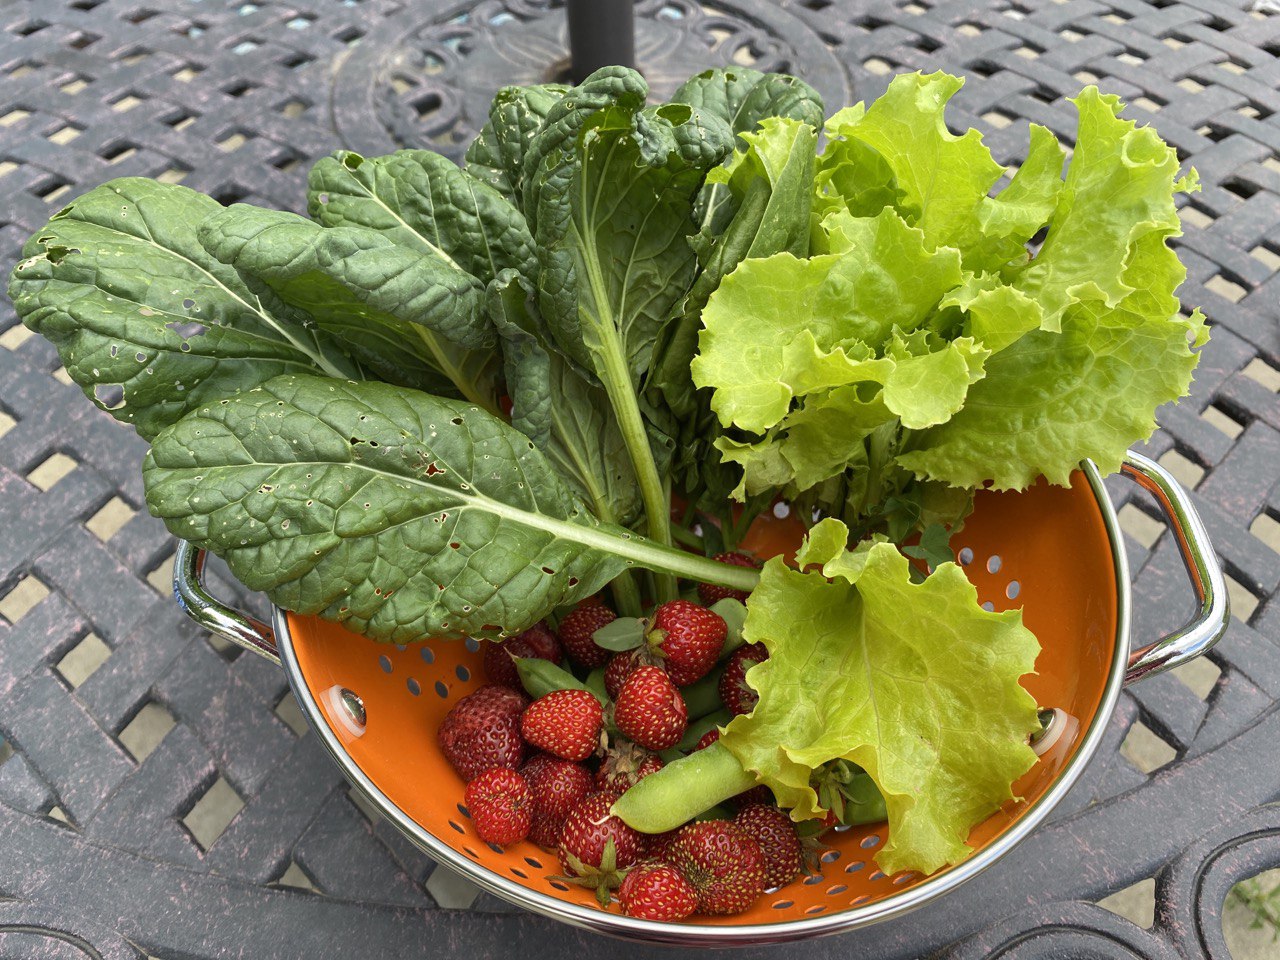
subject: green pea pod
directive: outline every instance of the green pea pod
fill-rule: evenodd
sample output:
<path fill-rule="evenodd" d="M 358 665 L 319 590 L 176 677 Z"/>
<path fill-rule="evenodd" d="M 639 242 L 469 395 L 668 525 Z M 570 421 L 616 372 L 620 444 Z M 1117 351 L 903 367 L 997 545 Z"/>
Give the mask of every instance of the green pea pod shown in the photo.
<path fill-rule="evenodd" d="M 697 815 L 694 819 L 699 821 L 712 820 L 733 820 L 734 816 L 733 811 L 720 803 Z"/>
<path fill-rule="evenodd" d="M 681 693 L 686 705 L 689 721 L 703 717 L 721 708 L 723 704 L 719 696 L 718 687 L 721 671 L 715 670 L 706 677 L 682 689 Z"/>
<path fill-rule="evenodd" d="M 705 716 L 689 722 L 684 735 L 677 745 L 677 749 L 687 752 L 692 750 L 697 743 L 709 730 L 728 724 L 732 718 L 732 714 L 724 707 Z"/>
<path fill-rule="evenodd" d="M 850 825 L 876 823 L 888 820 L 887 809 L 883 796 L 870 776 L 863 771 L 853 777 L 842 789 L 845 799 L 843 822 Z"/>
<path fill-rule="evenodd" d="M 529 696 L 536 700 L 554 691 L 569 689 L 588 690 L 601 699 L 597 693 L 564 669 L 544 659 L 533 657 L 513 657 L 521 682 Z"/>
<path fill-rule="evenodd" d="M 603 705 L 608 699 L 608 694 L 604 679 L 604 667 L 590 671 L 584 682 L 587 689 L 591 691 Z"/>
<path fill-rule="evenodd" d="M 733 598 L 724 598 L 711 605 L 710 609 L 722 618 L 726 624 L 726 637 L 719 655 L 719 660 L 724 660 L 735 650 L 745 642 L 742 632 L 746 617 L 746 606 L 740 601 Z"/>
<path fill-rule="evenodd" d="M 667 765 L 644 778 L 620 797 L 612 806 L 611 812 L 633 828 L 644 833 L 660 833 L 680 826 L 712 807 L 756 785 L 756 780 L 728 749 L 717 743 Z"/>

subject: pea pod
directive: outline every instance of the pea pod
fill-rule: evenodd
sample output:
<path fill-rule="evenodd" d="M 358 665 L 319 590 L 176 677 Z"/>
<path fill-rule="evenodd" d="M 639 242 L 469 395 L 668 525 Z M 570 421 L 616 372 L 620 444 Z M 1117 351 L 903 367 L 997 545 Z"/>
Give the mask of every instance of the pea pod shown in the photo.
<path fill-rule="evenodd" d="M 844 798 L 844 810 L 841 822 L 851 825 L 878 823 L 888 819 L 886 802 L 870 775 L 862 771 L 853 777 L 843 788 Z"/>
<path fill-rule="evenodd" d="M 633 828 L 643 833 L 659 833 L 676 828 L 714 806 L 755 786 L 757 781 L 728 749 L 717 743 L 667 765 L 644 778 L 620 797 L 612 806 L 611 812 Z"/>
<path fill-rule="evenodd" d="M 718 691 L 718 687 L 721 671 L 717 670 L 700 680 L 682 689 L 681 693 L 687 708 L 687 713 L 690 720 L 703 717 L 720 708 L 722 704 Z"/>
<path fill-rule="evenodd" d="M 603 706 L 608 699 L 608 694 L 604 679 L 604 668 L 602 667 L 591 671 L 586 677 L 584 682 L 587 689 L 590 690 L 601 702 Z"/>
<path fill-rule="evenodd" d="M 566 670 L 544 659 L 533 657 L 513 657 L 516 668 L 526 692 L 535 700 L 557 690 L 571 689 L 586 690 L 591 692 L 604 702 L 604 698 Z"/>

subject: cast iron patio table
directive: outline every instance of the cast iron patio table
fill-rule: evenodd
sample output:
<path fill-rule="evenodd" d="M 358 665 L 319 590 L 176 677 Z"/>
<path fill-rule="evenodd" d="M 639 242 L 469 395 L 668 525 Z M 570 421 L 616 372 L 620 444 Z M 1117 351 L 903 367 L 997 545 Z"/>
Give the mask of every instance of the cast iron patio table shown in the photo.
<path fill-rule="evenodd" d="M 1214 326 L 1190 399 L 1161 411 L 1162 427 L 1145 450 L 1185 477 L 1229 574 L 1236 619 L 1206 668 L 1146 681 L 1122 698 L 1105 747 L 1052 820 L 979 879 L 906 919 L 788 950 L 789 957 L 1226 958 L 1218 915 L 1233 882 L 1280 863 L 1280 681 L 1280 484 L 1280 115 L 1280 17 L 1219 0 L 708 0 L 640 0 L 637 55 L 660 92 L 698 61 L 798 72 L 821 89 L 830 108 L 879 94 L 892 72 L 943 69 L 969 77 L 953 104 L 953 123 L 980 126 L 1000 162 L 1018 161 L 1032 120 L 1069 139 L 1075 122 L 1067 98 L 1088 82 L 1121 95 L 1199 170 L 1205 189 L 1184 201 L 1185 303 L 1203 305 Z M 26 336 L 6 302 L 0 310 L 0 654 L 0 770 L 0 957 L 213 958 L 564 956 L 607 947 L 611 956 L 657 955 L 658 950 L 611 943 L 511 908 L 439 871 L 386 823 L 368 819 L 289 701 L 282 671 L 204 636 L 181 615 L 168 592 L 174 540 L 142 508 L 140 439 L 86 402 L 43 339 Z M 342 145 L 371 155 L 409 144 L 459 154 L 498 82 L 535 80 L 564 55 L 560 12 L 541 0 L 298 0 L 292 3 L 171 0 L 0 2 L 0 259 L 7 273 L 26 237 L 79 193 L 114 176 L 145 175 L 261 205 L 300 210 L 308 163 Z M 1178 626 L 1191 598 L 1171 535 L 1161 535 L 1154 508 L 1125 484 L 1117 484 L 1135 584 L 1136 642 Z M 1095 905 L 1097 898 L 1156 876 L 1155 925 L 1147 931 Z M 1170 761 L 1153 772 L 1138 768 L 1120 750 L 1127 737 L 1162 741 Z M 209 827 L 212 799 L 235 816 Z"/>

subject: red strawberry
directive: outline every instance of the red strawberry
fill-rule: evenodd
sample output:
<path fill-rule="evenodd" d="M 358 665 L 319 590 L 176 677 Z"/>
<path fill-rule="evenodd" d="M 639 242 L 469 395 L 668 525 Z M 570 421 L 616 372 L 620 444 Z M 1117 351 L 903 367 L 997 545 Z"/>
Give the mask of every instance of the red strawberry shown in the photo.
<path fill-rule="evenodd" d="M 498 767 L 486 771 L 468 783 L 464 795 L 464 803 L 470 813 L 477 835 L 485 842 L 504 846 L 524 840 L 529 832 L 532 820 L 533 798 L 529 785 L 519 773 L 509 769 Z"/>
<path fill-rule="evenodd" d="M 529 744 L 567 760 L 581 761 L 592 755 L 598 746 L 603 718 L 602 706 L 595 696 L 586 690 L 566 689 L 551 692 L 535 701 L 526 708 L 520 720 L 520 731 Z"/>
<path fill-rule="evenodd" d="M 610 657 L 610 652 L 596 645 L 592 637 L 594 632 L 617 618 L 612 610 L 598 602 L 594 603 L 583 602 L 562 619 L 559 626 L 560 640 L 571 659 L 590 670 L 606 665 Z"/>
<path fill-rule="evenodd" d="M 775 806 L 752 804 L 740 808 L 733 822 L 760 845 L 764 857 L 765 867 L 764 884 L 766 888 L 775 888 L 790 883 L 802 869 L 802 848 L 801 841 L 790 818 Z"/>
<path fill-rule="evenodd" d="M 635 670 L 627 677 L 616 699 L 614 722 L 620 732 L 641 746 L 655 751 L 670 748 L 680 741 L 687 723 L 687 708 L 682 696 L 666 672 L 656 666 L 644 666 Z"/>
<path fill-rule="evenodd" d="M 632 868 L 623 880 L 618 892 L 618 900 L 625 915 L 638 918 L 659 921 L 682 920 L 693 913 L 697 902 L 695 891 L 680 873 L 669 865 L 657 863 L 642 863 Z"/>
<path fill-rule="evenodd" d="M 697 912 L 710 915 L 739 913 L 749 908 L 764 889 L 765 861 L 760 845 L 731 822 L 712 820 L 693 823 L 683 827 L 667 853 L 669 861 L 690 883 L 697 895 Z"/>
<path fill-rule="evenodd" d="M 749 596 L 747 592 L 722 586 L 705 583 L 700 583 L 697 587 L 697 593 L 702 602 L 708 606 L 722 599 L 731 598 L 745 602 Z M 741 567 L 757 569 L 761 566 L 757 560 L 741 552 L 724 552 L 712 557 L 715 561 Z"/>
<path fill-rule="evenodd" d="M 607 906 L 610 892 L 621 884 L 623 872 L 640 857 L 643 836 L 608 811 L 618 795 L 612 792 L 601 792 L 588 797 L 573 809 L 562 827 L 559 840 L 559 861 L 567 878 L 595 890 L 601 906 Z"/>
<path fill-rule="evenodd" d="M 648 638 L 650 644 L 663 659 L 663 665 L 677 686 L 688 686 L 705 676 L 716 663 L 726 638 L 727 628 L 725 621 L 717 614 L 703 607 L 685 600 L 674 600 L 660 606 L 654 615 L 653 626 Z"/>
<path fill-rule="evenodd" d="M 541 846 L 552 847 L 557 845 L 561 828 L 570 811 L 594 791 L 591 772 L 584 766 L 543 753 L 536 755 L 526 763 L 521 772 L 529 786 L 533 799 L 533 818 L 528 837 Z"/>
<path fill-rule="evenodd" d="M 662 768 L 664 764 L 660 757 L 624 739 L 619 739 L 607 752 L 601 765 L 596 772 L 594 782 L 599 789 L 623 792 L 629 789 L 646 776 Z"/>
<path fill-rule="evenodd" d="M 645 836 L 645 856 L 652 860 L 664 863 L 671 863 L 670 856 L 672 846 L 679 834 L 681 828 L 676 828 L 662 833 Z"/>
<path fill-rule="evenodd" d="M 437 735 L 441 751 L 466 782 L 472 780 L 487 770 L 496 767 L 517 770 L 524 759 L 525 745 L 520 732 L 520 711 L 527 699 L 507 688 L 490 686 L 482 688 L 457 702 L 441 723 Z"/>
<path fill-rule="evenodd" d="M 735 715 L 750 714 L 758 701 L 758 693 L 746 683 L 745 676 L 750 668 L 768 658 L 768 652 L 762 644 L 751 643 L 740 647 L 731 654 L 719 681 L 718 692 L 726 707 Z"/>
<path fill-rule="evenodd" d="M 514 662 L 514 657 L 531 657 L 544 659 L 559 665 L 562 660 L 561 646 L 555 635 L 545 623 L 540 622 L 524 632 L 501 642 L 485 641 L 483 659 L 484 672 L 491 681 L 521 692 L 524 690 Z"/>
<path fill-rule="evenodd" d="M 719 728 L 713 727 L 701 736 L 694 746 L 693 751 L 694 752 L 704 749 L 719 740 L 720 734 Z"/>
<path fill-rule="evenodd" d="M 604 681 L 609 697 L 616 700 L 624 681 L 631 672 L 639 666 L 643 665 L 637 651 L 625 651 L 614 654 L 609 660 L 604 673 Z"/>

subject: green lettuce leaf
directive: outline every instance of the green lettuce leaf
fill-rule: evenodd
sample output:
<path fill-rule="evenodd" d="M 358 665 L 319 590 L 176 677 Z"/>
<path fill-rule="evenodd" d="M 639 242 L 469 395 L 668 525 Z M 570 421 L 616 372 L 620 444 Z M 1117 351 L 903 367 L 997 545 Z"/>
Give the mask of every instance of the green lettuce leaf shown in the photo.
<path fill-rule="evenodd" d="M 313 325 L 307 315 L 283 302 L 261 283 L 211 256 L 200 244 L 195 231 L 203 219 L 224 209 L 215 200 L 184 187 L 138 178 L 116 179 L 89 191 L 61 210 L 28 241 L 11 277 L 8 293 L 22 322 L 52 342 L 70 376 L 97 406 L 132 426 L 147 440 L 197 406 L 250 389 L 284 372 L 319 373 L 346 379 L 361 379 L 367 373 L 331 335 Z"/>
<path fill-rule="evenodd" d="M 969 831 L 1013 796 L 1011 784 L 1035 763 L 1027 738 L 1039 728 L 1036 703 L 1018 681 L 1033 670 L 1039 646 L 1016 610 L 990 614 L 979 606 L 976 591 L 959 567 L 945 563 L 920 584 L 912 583 L 906 558 L 888 543 L 863 544 L 846 554 L 844 525 L 829 519 L 817 527 L 797 560 L 822 566 L 822 572 L 799 573 L 776 559 L 769 561 L 749 602 L 744 637 L 765 644 L 770 658 L 750 671 L 747 681 L 760 695 L 753 713 L 733 719 L 719 739 L 799 820 L 822 815 L 810 778 L 820 765 L 840 758 L 857 764 L 870 775 L 886 801 L 889 817 L 888 840 L 875 859 L 887 874 L 913 869 L 927 874 L 966 858 Z"/>

